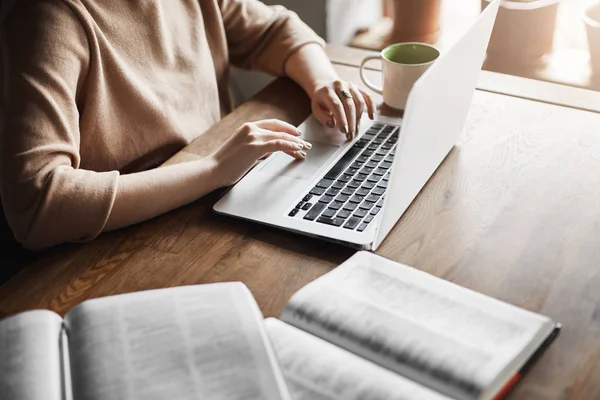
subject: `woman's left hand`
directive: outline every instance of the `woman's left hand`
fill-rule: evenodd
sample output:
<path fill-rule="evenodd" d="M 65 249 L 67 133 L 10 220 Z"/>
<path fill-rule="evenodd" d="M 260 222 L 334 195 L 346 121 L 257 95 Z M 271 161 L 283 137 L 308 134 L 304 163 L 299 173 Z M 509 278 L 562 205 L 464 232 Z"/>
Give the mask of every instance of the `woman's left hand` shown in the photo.
<path fill-rule="evenodd" d="M 338 80 L 324 83 L 316 85 L 311 97 L 311 105 L 313 114 L 321 123 L 330 128 L 337 127 L 341 132 L 345 134 L 348 140 L 352 140 L 358 132 L 361 119 L 363 112 L 367 111 L 370 119 L 374 118 L 375 107 L 372 99 L 366 92 L 358 88 L 350 82 Z"/>

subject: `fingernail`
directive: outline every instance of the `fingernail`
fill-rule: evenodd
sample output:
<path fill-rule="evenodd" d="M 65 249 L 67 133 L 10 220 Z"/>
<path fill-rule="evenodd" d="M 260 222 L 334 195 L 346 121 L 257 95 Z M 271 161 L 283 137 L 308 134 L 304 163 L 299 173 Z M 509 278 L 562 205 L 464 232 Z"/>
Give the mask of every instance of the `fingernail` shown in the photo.
<path fill-rule="evenodd" d="M 356 127 L 356 133 L 358 134 L 360 130 L 360 124 L 357 124 Z"/>
<path fill-rule="evenodd" d="M 347 125 L 344 125 L 343 128 L 343 132 L 345 133 L 349 133 L 349 130 Z"/>
<path fill-rule="evenodd" d="M 349 142 L 350 141 L 352 140 L 350 134 L 348 133 L 346 133 L 346 138 Z"/>
<path fill-rule="evenodd" d="M 300 149 L 304 149 L 304 144 L 302 143 L 297 143 L 297 147 Z"/>
<path fill-rule="evenodd" d="M 308 149 L 311 149 L 312 148 L 312 144 L 308 142 L 305 141 L 305 144 Z"/>
<path fill-rule="evenodd" d="M 301 135 L 302 133 L 303 132 L 298 129 L 296 129 L 297 133 Z"/>
<path fill-rule="evenodd" d="M 304 158 L 306 158 L 307 154 L 307 153 L 303 151 L 299 151 L 298 154 L 299 154 Z"/>
<path fill-rule="evenodd" d="M 328 122 L 326 123 L 329 128 L 333 128 L 334 126 L 334 121 L 330 119 L 331 120 L 326 121 Z"/>

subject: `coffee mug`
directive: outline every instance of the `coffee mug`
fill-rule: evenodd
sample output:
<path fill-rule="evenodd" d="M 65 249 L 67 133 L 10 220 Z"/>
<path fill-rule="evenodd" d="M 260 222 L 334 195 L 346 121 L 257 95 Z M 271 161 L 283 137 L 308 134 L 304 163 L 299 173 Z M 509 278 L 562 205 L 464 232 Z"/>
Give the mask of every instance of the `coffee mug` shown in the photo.
<path fill-rule="evenodd" d="M 389 106 L 396 109 L 404 109 L 411 89 L 413 85 L 418 79 L 440 55 L 440 51 L 433 46 L 425 43 L 415 42 L 402 43 L 392 44 L 381 51 L 380 55 L 366 57 L 362 62 L 360 68 L 360 76 L 365 85 L 375 92 L 383 95 L 384 102 Z M 367 79 L 364 74 L 364 67 L 370 60 L 381 59 L 383 67 L 383 87 L 378 87 Z"/>

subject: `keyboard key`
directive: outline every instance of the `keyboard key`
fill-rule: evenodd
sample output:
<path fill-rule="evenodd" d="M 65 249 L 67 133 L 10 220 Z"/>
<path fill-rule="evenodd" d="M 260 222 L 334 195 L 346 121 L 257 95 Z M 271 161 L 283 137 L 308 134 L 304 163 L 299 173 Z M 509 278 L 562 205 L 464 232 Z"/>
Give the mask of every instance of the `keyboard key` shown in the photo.
<path fill-rule="evenodd" d="M 338 178 L 338 180 L 345 183 L 349 182 L 352 178 L 352 177 L 353 176 L 344 174 Z"/>
<path fill-rule="evenodd" d="M 321 188 L 315 187 L 308 193 L 312 195 L 318 196 L 322 195 L 325 191 L 325 189 Z"/>
<path fill-rule="evenodd" d="M 360 173 L 367 175 L 371 174 L 373 172 L 374 168 L 367 167 L 363 167 L 360 171 Z"/>
<path fill-rule="evenodd" d="M 380 199 L 379 196 L 378 196 L 371 194 L 365 198 L 365 200 L 373 203 L 377 203 L 379 200 Z"/>
<path fill-rule="evenodd" d="M 356 203 L 357 204 L 362 202 L 363 200 L 363 198 L 359 196 L 354 195 L 348 200 L 352 203 Z"/>
<path fill-rule="evenodd" d="M 296 206 L 295 208 L 301 209 L 303 207 L 304 203 L 304 201 L 300 201 Z"/>
<path fill-rule="evenodd" d="M 324 195 L 319 200 L 319 202 L 327 204 L 334 200 L 334 196 Z"/>
<path fill-rule="evenodd" d="M 312 207 L 312 203 L 308 202 L 306 203 L 302 206 L 302 210 L 308 210 Z"/>
<path fill-rule="evenodd" d="M 378 164 L 378 162 L 374 161 L 370 160 L 372 161 L 367 162 L 366 165 L 368 167 L 373 168 L 377 168 Z"/>
<path fill-rule="evenodd" d="M 342 190 L 341 194 L 344 195 L 350 196 L 350 195 L 354 194 L 354 190 L 356 189 L 349 187 L 347 187 Z"/>
<path fill-rule="evenodd" d="M 371 150 L 366 150 L 364 151 L 363 151 L 361 155 L 364 156 L 369 157 L 375 153 Z"/>
<path fill-rule="evenodd" d="M 355 177 L 356 180 L 362 182 L 368 177 L 368 175 L 359 173 Z"/>
<path fill-rule="evenodd" d="M 376 208 L 372 208 L 372 210 L 370 212 L 371 215 L 375 216 L 381 209 L 382 208 L 374 207 Z"/>
<path fill-rule="evenodd" d="M 330 208 L 334 210 L 339 210 L 343 205 L 343 203 L 335 201 L 329 205 L 329 209 Z"/>
<path fill-rule="evenodd" d="M 358 203 L 349 203 L 351 202 L 347 203 L 343 206 L 344 210 L 353 211 L 358 207 Z"/>
<path fill-rule="evenodd" d="M 325 209 L 326 205 L 326 204 L 322 203 L 318 202 L 320 203 L 316 203 L 304 217 L 304 219 L 313 221 L 314 220 L 315 220 L 318 215 Z"/>
<path fill-rule="evenodd" d="M 355 217 L 351 217 L 348 221 L 344 226 L 344 228 L 351 229 L 355 229 L 359 222 L 360 222 L 360 218 Z"/>
<path fill-rule="evenodd" d="M 376 153 L 376 155 L 379 155 L 384 156 L 388 154 L 389 150 L 387 149 L 379 149 Z"/>
<path fill-rule="evenodd" d="M 378 184 L 377 182 L 377 187 L 381 188 L 386 189 L 388 185 L 388 181 L 385 180 L 381 180 Z"/>
<path fill-rule="evenodd" d="M 347 218 L 351 215 L 351 211 L 342 209 L 344 210 L 340 210 L 337 215 L 338 218 L 346 219 Z"/>
<path fill-rule="evenodd" d="M 363 163 L 368 161 L 369 159 L 369 157 L 365 155 L 360 155 L 356 160 L 360 162 L 364 162 Z"/>
<path fill-rule="evenodd" d="M 334 181 L 330 179 L 322 179 L 321 181 L 317 183 L 316 187 L 325 188 L 325 189 L 329 188 Z"/>
<path fill-rule="evenodd" d="M 369 189 L 369 190 L 375 187 L 375 183 L 374 182 L 366 181 L 365 183 L 364 181 L 361 187 L 362 188 Z"/>
<path fill-rule="evenodd" d="M 292 209 L 288 215 L 292 217 L 296 215 L 297 214 L 299 210 L 297 208 L 293 208 L 295 209 Z"/>
<path fill-rule="evenodd" d="M 337 196 L 335 200 L 343 203 L 347 201 L 350 197 L 349 195 L 341 194 Z"/>
<path fill-rule="evenodd" d="M 336 181 L 332 186 L 332 188 L 338 189 L 342 189 L 345 185 L 345 183 L 341 181 L 337 180 L 339 181 Z"/>
<path fill-rule="evenodd" d="M 363 209 L 368 211 L 369 210 L 375 205 L 374 203 L 366 201 L 362 201 L 364 202 L 360 204 L 359 208 Z"/>
<path fill-rule="evenodd" d="M 367 226 L 367 223 L 361 223 L 357 230 L 359 232 L 361 232 L 365 230 Z"/>
<path fill-rule="evenodd" d="M 373 123 L 371 127 L 371 129 L 380 129 L 384 126 L 380 123 Z"/>
<path fill-rule="evenodd" d="M 329 188 L 325 194 L 331 196 L 337 196 L 340 192 L 340 190 L 338 189 L 330 188 L 330 190 Z"/>
<path fill-rule="evenodd" d="M 386 125 L 383 129 L 382 131 L 388 133 L 394 132 L 393 131 L 395 127 L 391 125 Z"/>
<path fill-rule="evenodd" d="M 388 181 L 389 179 L 389 173 L 387 173 L 383 178 L 384 181 Z"/>
<path fill-rule="evenodd" d="M 366 180 L 369 182 L 375 183 L 379 182 L 379 181 L 381 177 L 377 175 L 370 175 L 368 179 Z"/>
<path fill-rule="evenodd" d="M 307 194 L 303 199 L 303 201 L 307 202 L 308 201 L 312 198 L 312 195 L 311 194 Z"/>
<path fill-rule="evenodd" d="M 363 197 L 368 195 L 370 191 L 371 190 L 367 189 L 360 188 L 354 193 L 358 196 L 359 196 Z"/>
<path fill-rule="evenodd" d="M 389 134 L 385 132 L 381 132 L 377 137 L 381 139 L 384 139 L 385 141 L 385 139 L 388 135 Z"/>
<path fill-rule="evenodd" d="M 392 164 L 391 162 L 382 162 L 380 166 L 380 168 L 387 169 L 391 168 Z"/>
<path fill-rule="evenodd" d="M 354 161 L 350 167 L 352 168 L 359 169 L 361 168 L 364 163 L 365 162 L 362 162 L 357 160 L 355 161 Z"/>
<path fill-rule="evenodd" d="M 348 170 L 347 168 L 345 172 L 344 170 L 344 174 L 352 176 L 353 175 L 357 173 L 358 171 L 358 169 L 356 168 L 348 168 Z"/>
<path fill-rule="evenodd" d="M 372 193 L 376 195 L 383 195 L 385 193 L 386 189 L 381 187 L 377 187 L 373 189 Z"/>
<path fill-rule="evenodd" d="M 361 218 L 365 216 L 369 213 L 369 211 L 364 209 L 359 209 L 354 212 L 353 216 Z"/>
<path fill-rule="evenodd" d="M 378 137 L 374 139 L 370 142 L 374 144 L 379 144 L 383 143 L 384 139 Z"/>
<path fill-rule="evenodd" d="M 365 219 L 364 218 L 364 222 L 368 224 L 370 222 L 374 219 L 374 216 L 372 215 L 367 215 Z"/>
<path fill-rule="evenodd" d="M 378 155 L 375 155 L 371 157 L 371 160 L 374 161 L 379 162 L 383 160 L 383 157 Z"/>
<path fill-rule="evenodd" d="M 356 180 L 353 180 L 347 184 L 347 187 L 354 189 L 358 188 L 361 184 L 361 182 Z"/>
<path fill-rule="evenodd" d="M 383 159 L 387 162 L 392 162 L 394 158 L 393 155 L 389 155 Z"/>
<path fill-rule="evenodd" d="M 344 222 L 344 220 L 340 218 L 318 217 L 317 222 L 323 223 L 325 224 L 337 226 L 341 226 Z"/>
<path fill-rule="evenodd" d="M 371 140 L 376 136 L 376 132 L 370 133 L 367 131 L 362 137 L 363 139 L 371 141 L 369 140 Z"/>
<path fill-rule="evenodd" d="M 381 198 L 377 204 L 376 207 L 381 208 L 383 205 L 383 198 Z"/>
<path fill-rule="evenodd" d="M 332 218 L 330 217 L 332 217 L 336 214 L 336 210 L 329 208 L 323 212 L 322 215 L 323 216 Z"/>
<path fill-rule="evenodd" d="M 376 149 L 380 146 L 376 144 L 372 144 L 367 147 L 368 150 L 373 150 L 371 151 L 378 150 Z"/>
<path fill-rule="evenodd" d="M 358 148 L 363 148 L 367 146 L 369 142 L 368 140 L 362 139 L 355 143 L 353 147 Z"/>
<path fill-rule="evenodd" d="M 373 174 L 377 175 L 382 176 L 386 173 L 386 170 L 382 168 L 377 168 L 377 170 L 376 168 L 374 172 L 373 170 Z"/>
<path fill-rule="evenodd" d="M 341 173 L 341 172 L 345 170 L 347 166 L 351 164 L 352 160 L 360 153 L 361 149 L 354 146 L 348 149 L 348 150 L 337 162 L 327 173 L 324 178 L 333 180 L 337 178 Z"/>

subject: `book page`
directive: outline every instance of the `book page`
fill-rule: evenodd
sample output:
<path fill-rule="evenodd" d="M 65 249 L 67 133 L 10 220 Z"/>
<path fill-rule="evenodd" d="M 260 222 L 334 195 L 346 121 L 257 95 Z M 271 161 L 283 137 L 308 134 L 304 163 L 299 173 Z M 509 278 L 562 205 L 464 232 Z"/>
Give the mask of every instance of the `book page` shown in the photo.
<path fill-rule="evenodd" d="M 277 400 L 289 398 L 282 375 L 265 332 L 262 315 L 248 289 L 242 283 L 218 283 L 156 290 L 109 297 L 87 301 L 70 311 L 65 318 L 69 339 L 73 393 L 75 400 L 128 399 L 268 399 Z"/>
<path fill-rule="evenodd" d="M 0 400 L 63 400 L 63 390 L 61 364 L 60 338 L 63 321 L 59 315 L 51 311 L 39 310 L 33 310 L 0 320 Z"/>
<path fill-rule="evenodd" d="M 522 363 L 527 358 L 524 349 L 532 352 L 552 330 L 553 324 L 550 319 L 512 306 L 463 288 L 410 267 L 396 263 L 371 253 L 359 252 L 339 267 L 308 285 L 293 296 L 282 314 L 281 319 L 402 375 L 455 398 L 478 398 L 491 387 L 509 379 L 510 368 L 514 369 L 516 360 Z"/>
<path fill-rule="evenodd" d="M 451 400 L 446 397 L 347 351 L 274 318 L 268 318 L 265 322 L 267 330 L 282 369 L 293 399 L 298 400 Z"/>

